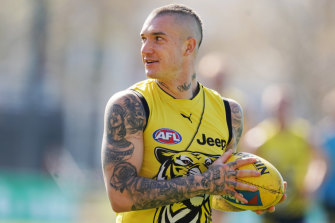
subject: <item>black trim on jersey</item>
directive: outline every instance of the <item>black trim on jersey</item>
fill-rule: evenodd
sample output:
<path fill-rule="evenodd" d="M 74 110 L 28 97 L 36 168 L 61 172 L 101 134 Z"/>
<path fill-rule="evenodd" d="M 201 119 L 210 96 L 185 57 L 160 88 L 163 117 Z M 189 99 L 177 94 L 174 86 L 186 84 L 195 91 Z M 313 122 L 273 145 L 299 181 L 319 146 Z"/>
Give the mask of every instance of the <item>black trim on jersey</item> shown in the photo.
<path fill-rule="evenodd" d="M 229 102 L 227 100 L 223 99 L 224 105 L 225 105 L 226 115 L 227 124 L 229 133 L 229 137 L 228 140 L 227 145 L 229 144 L 232 138 L 232 125 L 231 114 L 231 110 Z"/>
<path fill-rule="evenodd" d="M 150 112 L 148 104 L 146 100 L 142 94 L 135 90 L 131 89 L 139 98 L 141 101 L 144 108 L 146 119 L 146 123 L 143 130 L 145 130 L 147 125 Z"/>
<path fill-rule="evenodd" d="M 203 106 L 201 116 L 196 130 L 193 136 L 193 137 L 188 145 L 185 150 L 186 152 L 192 143 L 197 134 L 199 129 L 202 122 L 203 117 L 205 109 L 205 93 L 204 89 L 202 89 L 203 93 Z M 202 88 L 204 87 L 202 86 L 201 86 Z"/>

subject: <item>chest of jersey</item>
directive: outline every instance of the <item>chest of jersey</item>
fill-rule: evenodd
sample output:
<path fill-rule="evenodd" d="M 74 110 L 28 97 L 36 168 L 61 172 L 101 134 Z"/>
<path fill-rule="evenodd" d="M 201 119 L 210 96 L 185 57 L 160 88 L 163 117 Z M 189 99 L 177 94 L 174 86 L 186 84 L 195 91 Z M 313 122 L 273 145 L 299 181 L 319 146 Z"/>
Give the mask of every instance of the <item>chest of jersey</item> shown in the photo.
<path fill-rule="evenodd" d="M 191 100 L 175 99 L 167 94 L 154 83 L 148 92 L 140 92 L 144 95 L 149 107 L 150 113 L 144 135 L 144 154 L 142 168 L 140 174 L 146 177 L 158 179 L 166 179 L 204 172 L 212 162 L 225 151 L 229 137 L 225 109 L 223 101 L 220 96 L 215 94 L 207 89 L 202 87 L 196 97 Z"/>
<path fill-rule="evenodd" d="M 205 172 L 208 168 L 226 149 L 229 138 L 229 132 L 226 115 L 226 110 L 222 98 L 216 93 L 208 89 L 201 86 L 198 94 L 191 100 L 175 99 L 160 89 L 154 80 L 148 80 L 135 85 L 132 89 L 140 93 L 145 99 L 149 108 L 149 115 L 146 127 L 144 131 L 144 149 L 142 166 L 140 172 L 140 176 L 160 180 L 165 180 L 173 178 L 193 175 Z M 135 222 L 139 219 L 145 218 L 152 222 L 211 222 L 212 217 L 211 204 L 211 196 L 207 194 L 203 194 L 184 201 L 161 207 L 141 211 L 127 212 L 118 216 L 127 222 Z"/>

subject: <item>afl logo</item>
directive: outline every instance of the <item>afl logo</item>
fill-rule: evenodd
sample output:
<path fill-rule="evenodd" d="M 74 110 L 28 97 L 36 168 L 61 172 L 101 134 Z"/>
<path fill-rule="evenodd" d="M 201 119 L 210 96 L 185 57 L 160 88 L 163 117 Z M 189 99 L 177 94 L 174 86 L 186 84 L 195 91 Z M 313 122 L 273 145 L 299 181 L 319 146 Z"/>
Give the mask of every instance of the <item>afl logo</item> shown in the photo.
<path fill-rule="evenodd" d="M 182 137 L 181 136 L 177 131 L 171 129 L 165 128 L 164 128 L 156 130 L 153 134 L 153 139 L 158 142 L 166 144 L 176 144 L 182 141 Z"/>

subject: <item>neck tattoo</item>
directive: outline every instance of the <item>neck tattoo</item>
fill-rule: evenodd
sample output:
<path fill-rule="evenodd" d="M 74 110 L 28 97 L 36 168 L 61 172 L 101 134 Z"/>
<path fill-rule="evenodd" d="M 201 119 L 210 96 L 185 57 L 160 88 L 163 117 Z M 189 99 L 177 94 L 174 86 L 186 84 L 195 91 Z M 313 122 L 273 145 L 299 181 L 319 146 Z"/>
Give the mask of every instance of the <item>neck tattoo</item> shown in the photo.
<path fill-rule="evenodd" d="M 168 89 L 170 88 L 163 82 L 159 81 L 158 81 L 157 82 L 158 84 Z"/>
<path fill-rule="evenodd" d="M 191 86 L 191 81 L 189 84 L 185 83 L 182 85 L 177 86 L 177 89 L 181 92 L 183 92 L 189 90 Z"/>

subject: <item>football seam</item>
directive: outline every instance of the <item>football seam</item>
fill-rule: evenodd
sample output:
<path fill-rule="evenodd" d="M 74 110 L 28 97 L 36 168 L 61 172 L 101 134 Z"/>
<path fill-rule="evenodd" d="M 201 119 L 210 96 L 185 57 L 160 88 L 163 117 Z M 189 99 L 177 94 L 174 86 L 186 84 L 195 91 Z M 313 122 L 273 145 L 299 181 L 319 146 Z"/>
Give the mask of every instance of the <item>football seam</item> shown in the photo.
<path fill-rule="evenodd" d="M 279 190 L 269 189 L 259 185 L 246 181 L 239 179 L 238 180 L 244 183 L 246 183 L 254 186 L 259 187 L 265 190 L 267 190 L 273 193 L 282 194 Z"/>

